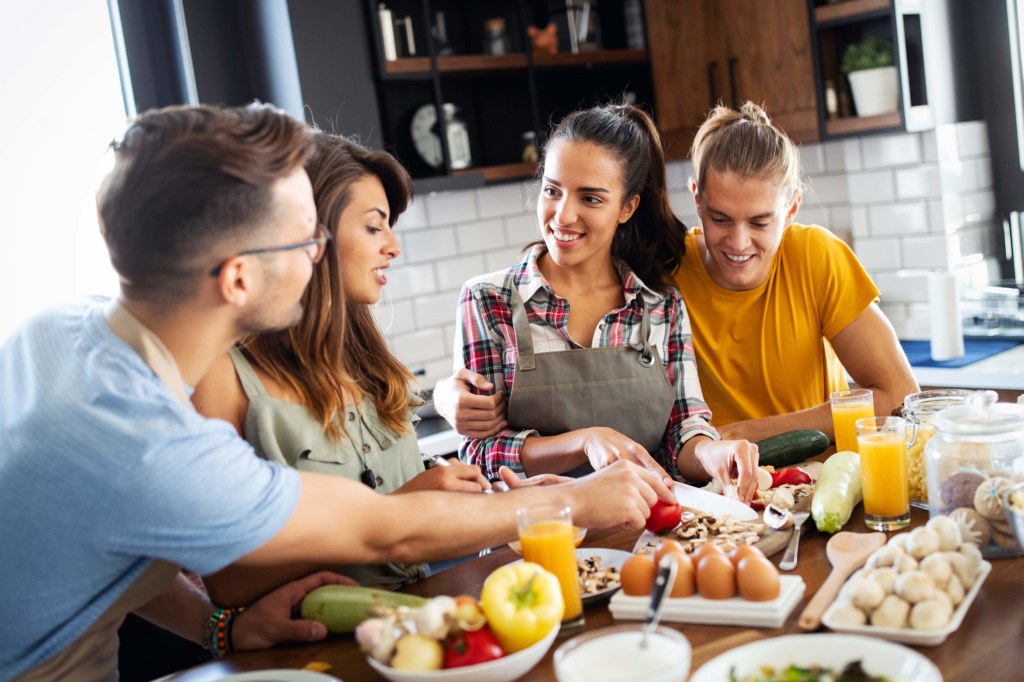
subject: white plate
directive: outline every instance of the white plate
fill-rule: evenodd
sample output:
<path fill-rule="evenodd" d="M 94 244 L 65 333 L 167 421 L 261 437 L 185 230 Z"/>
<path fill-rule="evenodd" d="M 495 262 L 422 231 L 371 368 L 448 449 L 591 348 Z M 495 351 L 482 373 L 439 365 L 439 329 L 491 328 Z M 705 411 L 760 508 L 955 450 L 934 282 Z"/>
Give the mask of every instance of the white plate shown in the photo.
<path fill-rule="evenodd" d="M 273 669 L 275 670 L 257 671 L 231 674 L 222 678 L 218 678 L 219 682 L 342 682 L 339 678 L 317 672 L 291 669 Z"/>
<path fill-rule="evenodd" d="M 937 630 L 917 630 L 909 628 L 893 628 L 868 625 L 853 625 L 837 623 L 832 619 L 831 607 L 825 612 L 821 622 L 833 631 L 871 636 L 919 646 L 935 646 L 945 641 L 947 637 L 959 627 L 967 611 L 991 570 L 991 562 L 982 561 L 978 576 L 963 600 L 954 612 L 950 621 L 944 628 Z"/>
<path fill-rule="evenodd" d="M 620 570 L 625 561 L 630 557 L 631 553 L 619 550 L 604 548 L 576 548 L 575 553 L 576 560 L 581 561 L 593 557 L 600 557 L 602 567 Z M 582 595 L 582 601 L 586 604 L 603 598 L 614 593 L 620 589 L 621 585 L 610 587 L 588 594 Z M 523 560 L 519 559 L 510 563 L 517 563 Z"/>
<path fill-rule="evenodd" d="M 814 664 L 840 669 L 851 661 L 861 660 L 868 674 L 906 682 L 942 682 L 941 673 L 932 662 L 920 654 L 904 646 L 872 638 L 840 634 L 801 634 L 764 639 L 729 650 L 705 664 L 690 677 L 690 682 L 719 682 L 730 679 L 730 671 L 735 668 L 736 677 L 760 674 L 760 665 L 774 666 L 778 671 L 790 665 L 808 666 Z"/>
<path fill-rule="evenodd" d="M 721 600 L 710 600 L 696 595 L 684 598 L 666 598 L 661 620 L 671 622 L 778 628 L 782 626 L 805 593 L 805 583 L 799 575 L 780 575 L 780 594 L 776 599 L 762 602 L 753 602 L 737 597 Z M 612 597 L 609 608 L 615 620 L 642 620 L 650 600 L 649 596 L 629 596 L 620 592 Z"/>
<path fill-rule="evenodd" d="M 578 548 L 575 552 L 577 561 L 582 561 L 594 557 L 600 558 L 600 563 L 603 568 L 613 568 L 620 571 L 624 562 L 632 555 L 628 552 L 620 550 L 602 548 Z M 607 597 L 620 589 L 620 585 L 599 590 L 582 596 L 582 601 L 586 604 Z"/>

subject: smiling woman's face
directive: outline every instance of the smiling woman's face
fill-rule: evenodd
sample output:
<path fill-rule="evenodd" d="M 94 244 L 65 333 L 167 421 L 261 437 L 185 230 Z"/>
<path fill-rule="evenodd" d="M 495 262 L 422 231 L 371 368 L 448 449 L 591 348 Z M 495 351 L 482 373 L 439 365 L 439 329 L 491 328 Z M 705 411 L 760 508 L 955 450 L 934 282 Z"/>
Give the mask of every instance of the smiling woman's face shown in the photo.
<path fill-rule="evenodd" d="M 764 283 L 770 274 L 772 262 L 781 242 L 783 232 L 795 215 L 800 202 L 789 190 L 771 181 L 744 177 L 734 173 L 708 170 L 703 192 L 694 194 L 703 230 L 705 250 L 702 255 L 705 266 L 712 279 L 723 288 L 738 291 L 754 289 Z"/>
<path fill-rule="evenodd" d="M 619 224 L 628 220 L 637 206 L 639 197 L 625 201 L 621 164 L 614 154 L 593 144 L 561 140 L 551 144 L 546 155 L 537 212 L 540 230 L 551 258 L 559 267 L 571 267 L 596 260 L 610 260 L 612 241 Z"/>
<path fill-rule="evenodd" d="M 389 225 L 389 204 L 381 181 L 375 175 L 367 175 L 353 182 L 349 191 L 352 198 L 340 217 L 336 232 L 335 245 L 346 301 L 371 305 L 379 300 L 382 287 L 388 282 L 384 272 L 391 261 L 401 253 L 399 241 Z"/>

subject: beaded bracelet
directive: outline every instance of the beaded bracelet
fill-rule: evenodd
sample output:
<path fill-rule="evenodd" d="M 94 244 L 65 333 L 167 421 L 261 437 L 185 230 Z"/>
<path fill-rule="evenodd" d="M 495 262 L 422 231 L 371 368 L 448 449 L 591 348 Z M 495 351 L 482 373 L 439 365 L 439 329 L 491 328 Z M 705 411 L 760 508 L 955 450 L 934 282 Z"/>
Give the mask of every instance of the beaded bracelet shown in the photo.
<path fill-rule="evenodd" d="M 233 650 L 233 644 L 232 629 L 234 618 L 244 610 L 244 608 L 218 608 L 210 615 L 205 625 L 201 643 L 203 647 L 218 659 Z"/>

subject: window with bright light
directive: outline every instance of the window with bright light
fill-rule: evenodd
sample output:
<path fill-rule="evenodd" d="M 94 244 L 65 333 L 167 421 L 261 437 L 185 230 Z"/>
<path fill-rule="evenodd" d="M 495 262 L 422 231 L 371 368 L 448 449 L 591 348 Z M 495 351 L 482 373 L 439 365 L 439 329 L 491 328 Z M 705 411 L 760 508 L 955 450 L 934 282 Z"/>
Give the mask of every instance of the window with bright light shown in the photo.
<path fill-rule="evenodd" d="M 9 2 L 0 8 L 0 132 L 0 343 L 28 317 L 50 305 L 85 294 L 114 294 L 117 282 L 96 224 L 95 192 L 111 160 L 106 147 L 125 127 L 125 113 L 107 4 L 104 0 L 47 0 L 43 2 Z"/>

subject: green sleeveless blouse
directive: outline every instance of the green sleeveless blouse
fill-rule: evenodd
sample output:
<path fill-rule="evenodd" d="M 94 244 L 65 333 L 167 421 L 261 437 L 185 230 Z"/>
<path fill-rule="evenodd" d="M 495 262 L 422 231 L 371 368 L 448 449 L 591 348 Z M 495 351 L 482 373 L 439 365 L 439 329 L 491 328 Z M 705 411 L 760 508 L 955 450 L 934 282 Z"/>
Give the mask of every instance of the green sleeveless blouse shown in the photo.
<path fill-rule="evenodd" d="M 383 424 L 372 401 L 363 398 L 359 405 L 347 405 L 345 411 L 345 434 L 335 442 L 324 432 L 316 416 L 306 407 L 271 396 L 243 353 L 238 348 L 230 350 L 230 356 L 249 403 L 243 426 L 243 435 L 261 458 L 301 470 L 343 476 L 359 482 L 364 471 L 371 470 L 376 478 L 378 493 L 392 493 L 425 469 L 414 432 L 397 435 Z M 379 565 L 349 565 L 335 569 L 364 585 L 394 587 L 426 577 L 428 572 L 425 564 L 393 564 Z M 419 420 L 412 410 L 423 402 L 412 395 L 408 417 L 410 425 Z"/>

